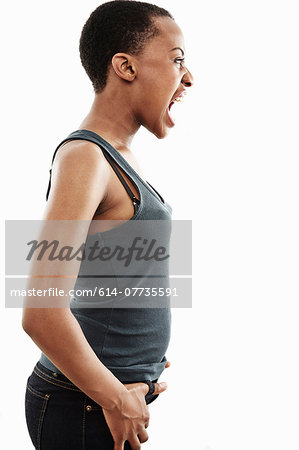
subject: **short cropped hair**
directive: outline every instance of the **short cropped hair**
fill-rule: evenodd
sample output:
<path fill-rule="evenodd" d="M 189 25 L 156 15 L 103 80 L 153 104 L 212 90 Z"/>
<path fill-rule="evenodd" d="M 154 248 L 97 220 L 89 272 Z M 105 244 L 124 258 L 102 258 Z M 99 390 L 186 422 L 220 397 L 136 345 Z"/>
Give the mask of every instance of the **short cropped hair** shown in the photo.
<path fill-rule="evenodd" d="M 157 17 L 168 17 L 174 20 L 173 16 L 165 9 L 149 3 L 131 0 L 114 0 L 102 4 L 93 11 L 84 26 L 81 34 L 79 48 L 81 61 L 84 68 L 92 83 L 95 93 L 103 91 L 107 83 L 108 69 L 111 63 L 113 55 L 120 52 L 136 55 L 141 53 L 146 43 L 152 38 L 159 34 L 159 29 L 153 19 Z"/>

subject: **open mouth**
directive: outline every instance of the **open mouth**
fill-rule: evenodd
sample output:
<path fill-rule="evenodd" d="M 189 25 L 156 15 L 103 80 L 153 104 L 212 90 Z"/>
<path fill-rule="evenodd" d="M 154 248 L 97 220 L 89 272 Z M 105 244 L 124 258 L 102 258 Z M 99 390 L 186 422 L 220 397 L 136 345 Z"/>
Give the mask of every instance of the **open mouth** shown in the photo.
<path fill-rule="evenodd" d="M 173 117 L 170 113 L 170 111 L 174 103 L 179 103 L 183 101 L 183 98 L 186 93 L 185 92 L 185 91 L 173 98 L 169 104 L 168 109 L 168 116 L 170 121 L 173 127 L 175 124 L 175 122 Z"/>

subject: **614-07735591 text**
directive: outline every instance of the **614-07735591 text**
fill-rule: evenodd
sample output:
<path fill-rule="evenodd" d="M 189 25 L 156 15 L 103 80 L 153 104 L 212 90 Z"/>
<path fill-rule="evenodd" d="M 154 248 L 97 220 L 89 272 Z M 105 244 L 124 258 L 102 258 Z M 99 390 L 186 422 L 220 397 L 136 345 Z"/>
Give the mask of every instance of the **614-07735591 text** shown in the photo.
<path fill-rule="evenodd" d="M 97 286 L 93 289 L 72 289 L 68 291 L 56 287 L 52 287 L 45 289 L 38 289 L 34 288 L 30 289 L 11 289 L 10 293 L 13 296 L 29 297 L 40 296 L 49 296 L 53 297 L 62 296 L 80 296 L 84 295 L 89 296 L 95 296 L 95 295 L 108 297 L 121 295 L 128 296 L 178 296 L 177 288 L 165 288 L 161 287 L 157 288 L 153 287 L 131 287 L 133 288 L 126 287 L 122 292 L 116 288 L 111 289 L 106 287 L 105 288 Z"/>

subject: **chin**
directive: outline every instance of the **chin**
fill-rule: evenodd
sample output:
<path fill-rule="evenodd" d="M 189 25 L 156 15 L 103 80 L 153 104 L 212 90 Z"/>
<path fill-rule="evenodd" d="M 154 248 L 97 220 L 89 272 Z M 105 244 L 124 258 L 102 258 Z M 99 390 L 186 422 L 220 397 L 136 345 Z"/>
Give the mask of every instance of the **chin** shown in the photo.
<path fill-rule="evenodd" d="M 166 126 L 165 121 L 164 124 L 162 119 L 160 123 L 156 122 L 155 124 L 148 125 L 150 124 L 143 123 L 143 125 L 150 133 L 154 135 L 159 139 L 164 139 L 168 134 L 170 130 L 170 127 Z"/>
<path fill-rule="evenodd" d="M 169 132 L 165 132 L 162 134 L 156 134 L 156 137 L 159 139 L 163 139 L 167 137 L 168 133 Z"/>
<path fill-rule="evenodd" d="M 150 131 L 159 139 L 163 139 L 168 136 L 169 130 L 168 128 L 164 126 L 159 129 L 152 130 L 148 130 Z"/>

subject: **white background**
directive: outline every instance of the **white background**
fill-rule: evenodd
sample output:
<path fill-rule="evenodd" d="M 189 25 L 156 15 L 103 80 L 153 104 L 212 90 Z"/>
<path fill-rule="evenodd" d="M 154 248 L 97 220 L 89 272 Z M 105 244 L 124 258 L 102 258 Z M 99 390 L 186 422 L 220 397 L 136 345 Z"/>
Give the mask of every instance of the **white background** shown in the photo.
<path fill-rule="evenodd" d="M 178 123 L 165 140 L 158 140 L 144 129 L 140 131 L 132 146 L 148 179 L 174 207 L 174 219 L 193 219 L 193 308 L 173 310 L 172 341 L 167 355 L 172 364 L 160 378 L 168 382 L 170 388 L 151 407 L 150 440 L 141 447 L 150 450 L 170 449 L 223 450 L 291 450 L 299 448 L 298 281 L 299 220 L 298 213 L 298 79 L 298 18 L 295 1 L 224 1 L 159 0 L 158 4 L 170 10 L 185 34 L 187 61 L 196 83 L 182 105 L 174 106 Z M 1 170 L 2 219 L 40 219 L 43 211 L 52 154 L 59 142 L 77 128 L 90 107 L 93 97 L 91 85 L 80 63 L 78 49 L 79 36 L 84 23 L 99 1 L 46 1 L 8 1 L 1 11 L 1 101 L 3 109 L 1 143 L 1 154 L 7 167 Z M 21 310 L 5 309 L 3 297 L 1 316 L 1 399 L 0 407 L 1 447 L 10 450 L 32 448 L 25 422 L 24 409 L 25 383 L 41 352 L 21 328 Z"/>

